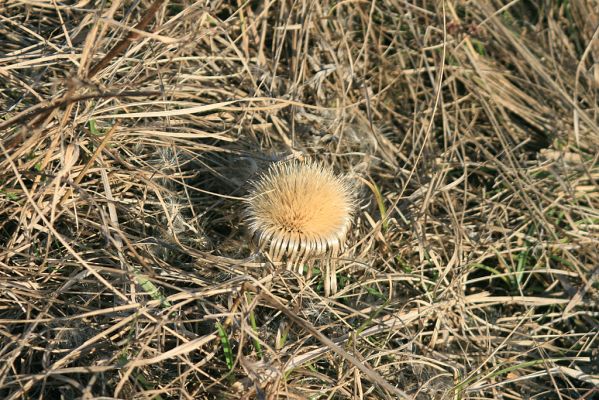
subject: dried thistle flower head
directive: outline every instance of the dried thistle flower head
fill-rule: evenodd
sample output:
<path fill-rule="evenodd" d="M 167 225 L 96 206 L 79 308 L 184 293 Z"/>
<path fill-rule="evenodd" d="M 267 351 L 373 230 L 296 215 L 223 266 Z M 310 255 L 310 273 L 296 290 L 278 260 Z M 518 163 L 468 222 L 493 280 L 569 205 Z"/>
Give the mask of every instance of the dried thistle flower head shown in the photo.
<path fill-rule="evenodd" d="M 331 169 L 315 162 L 293 160 L 274 164 L 253 183 L 246 213 L 249 232 L 253 242 L 262 250 L 266 250 L 274 262 L 286 260 L 290 268 L 299 264 L 300 273 L 303 269 L 302 262 L 320 256 L 335 256 L 342 247 L 351 224 L 355 203 L 351 185 L 345 177 L 336 176 Z M 325 278 L 325 292 L 336 291 L 336 283 L 334 269 Z M 329 262 L 327 269 L 332 268 Z"/>

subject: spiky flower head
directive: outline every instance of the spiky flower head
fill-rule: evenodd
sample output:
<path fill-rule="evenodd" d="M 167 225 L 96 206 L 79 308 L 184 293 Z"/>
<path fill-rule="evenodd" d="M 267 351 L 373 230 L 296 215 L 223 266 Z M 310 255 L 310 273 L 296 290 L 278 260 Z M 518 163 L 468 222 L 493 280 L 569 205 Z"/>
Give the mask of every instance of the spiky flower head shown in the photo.
<path fill-rule="evenodd" d="M 246 211 L 248 230 L 252 239 L 261 249 L 266 250 L 274 261 L 308 259 L 316 256 L 335 253 L 341 248 L 350 227 L 355 205 L 355 198 L 352 192 L 352 188 L 346 177 L 335 175 L 332 169 L 315 162 L 293 160 L 273 164 L 269 169 L 253 182 Z"/>

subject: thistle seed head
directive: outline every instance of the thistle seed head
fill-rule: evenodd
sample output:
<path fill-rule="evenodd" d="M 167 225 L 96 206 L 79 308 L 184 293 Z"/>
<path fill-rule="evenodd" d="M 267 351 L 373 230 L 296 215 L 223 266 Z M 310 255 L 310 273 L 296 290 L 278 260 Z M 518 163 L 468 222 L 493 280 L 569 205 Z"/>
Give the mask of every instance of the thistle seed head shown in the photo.
<path fill-rule="evenodd" d="M 352 192 L 352 188 L 346 177 L 336 176 L 331 169 L 315 162 L 293 160 L 274 164 L 252 184 L 246 212 L 248 230 L 253 242 L 268 253 L 274 261 L 307 259 L 316 256 L 336 253 L 341 248 L 350 227 L 355 205 L 355 198 Z"/>

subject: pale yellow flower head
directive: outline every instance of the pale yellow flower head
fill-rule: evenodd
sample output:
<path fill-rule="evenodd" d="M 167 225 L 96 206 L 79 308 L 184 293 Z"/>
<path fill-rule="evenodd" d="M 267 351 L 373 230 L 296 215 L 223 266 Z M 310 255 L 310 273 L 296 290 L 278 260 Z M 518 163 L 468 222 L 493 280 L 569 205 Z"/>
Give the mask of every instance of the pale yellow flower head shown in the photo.
<path fill-rule="evenodd" d="M 355 205 L 355 198 L 347 178 L 335 175 L 332 169 L 315 162 L 293 160 L 274 164 L 252 184 L 246 214 L 249 233 L 254 243 L 267 252 L 274 261 L 308 259 L 316 256 L 335 253 L 341 248 L 350 227 Z"/>

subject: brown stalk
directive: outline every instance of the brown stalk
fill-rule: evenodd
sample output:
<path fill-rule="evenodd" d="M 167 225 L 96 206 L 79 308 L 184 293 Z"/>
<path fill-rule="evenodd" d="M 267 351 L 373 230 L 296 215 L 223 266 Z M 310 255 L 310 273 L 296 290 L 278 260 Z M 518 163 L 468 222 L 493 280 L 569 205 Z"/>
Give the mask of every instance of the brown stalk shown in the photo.
<path fill-rule="evenodd" d="M 63 106 L 81 101 L 102 98 L 138 97 L 143 97 L 159 95 L 160 91 L 123 91 L 121 92 L 112 92 L 98 93 L 76 96 L 72 97 L 66 96 L 39 103 L 23 111 L 1 123 L 0 124 L 0 130 L 5 129 L 15 124 L 25 124 L 27 120 L 44 113 L 47 113 L 55 109 Z"/>
<path fill-rule="evenodd" d="M 91 68 L 88 74 L 88 78 L 91 78 L 108 65 L 112 59 L 116 57 L 125 50 L 130 43 L 139 37 L 139 34 L 134 31 L 131 32 L 115 46 L 95 65 Z M 141 20 L 135 26 L 135 30 L 144 30 L 150 22 L 159 8 L 164 2 L 164 0 L 155 0 L 149 9 L 145 13 Z"/>

